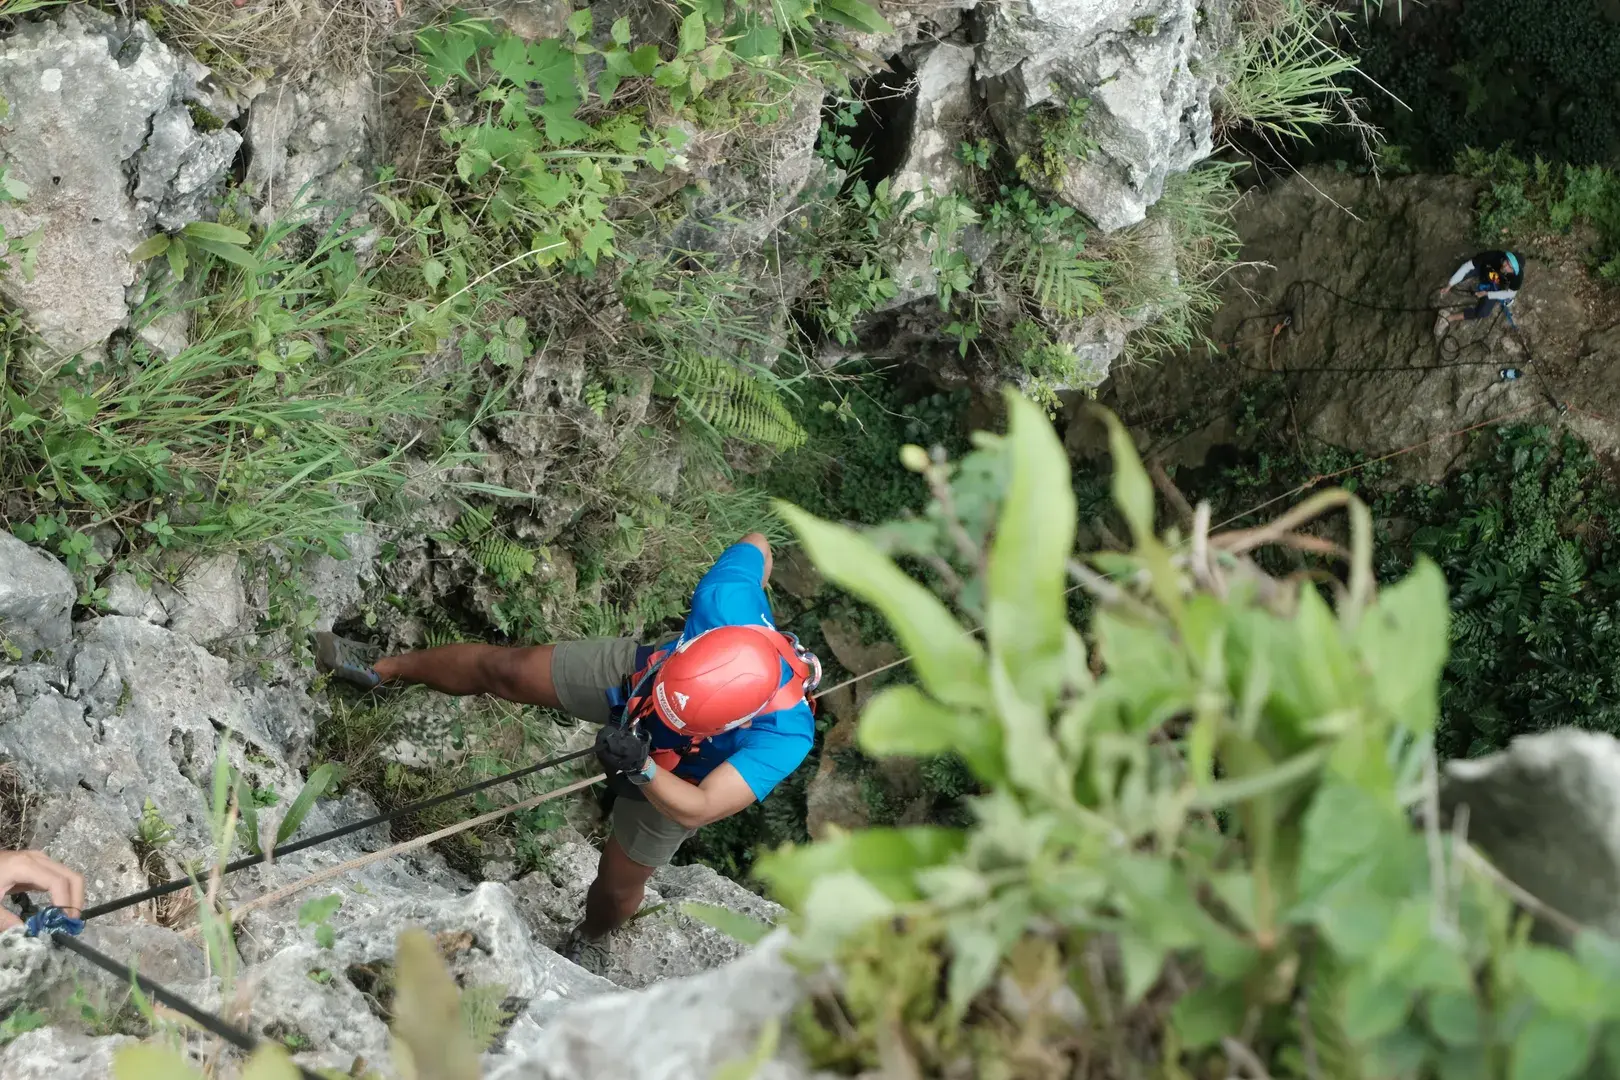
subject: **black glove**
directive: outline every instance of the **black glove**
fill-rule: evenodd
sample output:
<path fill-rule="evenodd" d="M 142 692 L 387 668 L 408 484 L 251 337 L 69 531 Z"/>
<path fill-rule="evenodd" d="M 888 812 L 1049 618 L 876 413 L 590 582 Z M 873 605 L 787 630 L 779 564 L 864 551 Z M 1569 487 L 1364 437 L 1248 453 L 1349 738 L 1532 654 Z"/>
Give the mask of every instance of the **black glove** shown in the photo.
<path fill-rule="evenodd" d="M 645 766 L 650 752 L 650 734 L 638 729 L 634 730 L 617 724 L 609 723 L 604 725 L 597 731 L 594 752 L 608 774 L 640 772 Z"/>

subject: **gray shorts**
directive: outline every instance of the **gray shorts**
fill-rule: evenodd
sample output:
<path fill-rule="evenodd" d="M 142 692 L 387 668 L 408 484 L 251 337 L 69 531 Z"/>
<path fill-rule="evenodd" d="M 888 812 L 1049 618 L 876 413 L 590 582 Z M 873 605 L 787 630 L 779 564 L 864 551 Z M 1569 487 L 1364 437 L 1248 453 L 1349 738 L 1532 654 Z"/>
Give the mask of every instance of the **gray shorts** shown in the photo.
<path fill-rule="evenodd" d="M 633 673 L 637 643 L 632 639 L 599 638 L 557 643 L 552 654 L 552 680 L 564 710 L 581 720 L 600 725 L 610 719 L 606 691 L 620 685 Z M 611 816 L 614 837 L 631 860 L 643 866 L 656 867 L 668 864 L 686 838 L 694 834 L 666 817 L 648 801 L 620 796 L 615 800 Z"/>

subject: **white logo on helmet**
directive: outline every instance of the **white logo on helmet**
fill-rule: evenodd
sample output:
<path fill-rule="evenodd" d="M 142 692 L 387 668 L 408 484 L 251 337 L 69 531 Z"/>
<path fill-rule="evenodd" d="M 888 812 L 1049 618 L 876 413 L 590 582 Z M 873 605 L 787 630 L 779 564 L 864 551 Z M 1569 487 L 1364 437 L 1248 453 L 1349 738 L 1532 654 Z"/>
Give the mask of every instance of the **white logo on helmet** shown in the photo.
<path fill-rule="evenodd" d="M 689 696 L 683 693 L 677 691 L 674 695 L 678 702 L 681 709 L 684 709 L 687 705 L 689 701 Z"/>
<path fill-rule="evenodd" d="M 661 682 L 655 689 L 655 693 L 662 715 L 666 721 L 678 729 L 684 729 L 685 725 L 669 702 L 665 687 Z"/>

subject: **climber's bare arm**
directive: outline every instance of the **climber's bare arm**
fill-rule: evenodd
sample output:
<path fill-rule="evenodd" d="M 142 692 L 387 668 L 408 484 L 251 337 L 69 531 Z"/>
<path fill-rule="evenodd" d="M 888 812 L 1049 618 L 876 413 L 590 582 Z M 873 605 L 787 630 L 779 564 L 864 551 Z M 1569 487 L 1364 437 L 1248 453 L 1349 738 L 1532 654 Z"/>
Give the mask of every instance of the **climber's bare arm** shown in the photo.
<path fill-rule="evenodd" d="M 687 829 L 696 829 L 735 814 L 755 801 L 754 793 L 737 769 L 728 762 L 713 770 L 700 784 L 695 786 L 662 769 L 641 790 L 652 804 L 666 816 Z"/>
<path fill-rule="evenodd" d="M 738 542 L 749 544 L 759 549 L 764 558 L 764 570 L 761 582 L 762 587 L 769 582 L 773 567 L 773 557 L 771 547 L 766 537 L 758 532 L 753 532 L 741 538 Z"/>

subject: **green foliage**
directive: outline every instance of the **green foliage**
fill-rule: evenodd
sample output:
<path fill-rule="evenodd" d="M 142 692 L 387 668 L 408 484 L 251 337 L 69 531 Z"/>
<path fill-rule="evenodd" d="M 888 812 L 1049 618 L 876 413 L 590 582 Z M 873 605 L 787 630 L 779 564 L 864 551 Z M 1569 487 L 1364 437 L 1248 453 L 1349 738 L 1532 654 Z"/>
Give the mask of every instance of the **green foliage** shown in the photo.
<path fill-rule="evenodd" d="M 146 798 L 137 827 L 136 842 L 150 850 L 160 849 L 172 841 L 174 837 L 174 829 L 164 818 L 151 799 Z"/>
<path fill-rule="evenodd" d="M 359 270 L 353 251 L 356 237 L 341 214 L 331 228 L 305 245 L 292 222 L 272 226 L 252 249 L 259 271 L 249 274 L 227 264 L 210 275 L 207 295 L 191 302 L 192 343 L 172 358 L 153 351 L 136 338 L 117 346 L 106 361 L 69 360 L 45 374 L 32 364 L 10 364 L 0 418 L 0 471 L 23 506 L 54 507 L 58 528 L 120 515 L 129 543 L 227 548 L 276 547 L 295 552 L 314 549 L 345 557 L 341 536 L 361 528 L 356 509 L 396 490 L 405 481 L 390 423 L 437 420 L 468 391 L 464 372 L 425 379 L 417 362 L 428 342 L 389 321 L 402 305 L 378 289 L 377 270 Z M 142 324 L 179 300 L 160 289 L 136 317 Z M 455 461 L 458 449 L 447 444 L 442 461 Z"/>
<path fill-rule="evenodd" d="M 1413 554 L 1424 554 L 1438 561 L 1455 589 L 1451 660 L 1448 666 L 1439 747 L 1447 755 L 1471 756 L 1501 748 L 1516 735 L 1564 725 L 1620 734 L 1620 667 L 1613 661 L 1620 647 L 1620 632 L 1610 614 L 1620 597 L 1620 552 L 1612 533 L 1620 523 L 1620 496 L 1584 445 L 1568 434 L 1559 437 L 1535 427 L 1513 429 L 1494 438 L 1488 455 L 1438 488 L 1414 488 L 1390 498 L 1390 514 L 1411 514 L 1417 528 L 1391 558 L 1398 566 Z"/>
<path fill-rule="evenodd" d="M 765 369 L 746 368 L 715 356 L 684 353 L 660 371 L 664 392 L 677 399 L 690 414 L 722 436 L 739 438 L 780 450 L 791 450 L 804 442 L 805 434 L 782 399 L 782 384 Z"/>
<path fill-rule="evenodd" d="M 1042 183 L 1049 187 L 1062 187 L 1073 164 L 1086 158 L 1098 147 L 1096 141 L 1088 135 L 1087 115 L 1090 104 L 1089 98 L 1074 96 L 1063 100 L 1049 100 L 1038 105 L 1029 113 L 1029 121 L 1034 130 L 1035 144 L 1029 152 L 1019 155 L 1014 166 L 1019 178 L 1030 183 Z"/>
<path fill-rule="evenodd" d="M 0 1023 L 0 1047 L 28 1032 L 45 1026 L 50 1020 L 48 1012 L 22 1007 L 16 1007 Z"/>
<path fill-rule="evenodd" d="M 1620 88 L 1604 74 L 1620 63 L 1620 25 L 1600 0 L 1473 0 L 1455 5 L 1407 5 L 1403 19 L 1372 18 L 1354 30 L 1366 76 L 1389 92 L 1369 94 L 1373 119 L 1404 152 L 1405 159 L 1416 169 L 1440 172 L 1467 148 L 1512 145 L 1519 154 L 1579 165 L 1610 163 L 1620 125 Z"/>
<path fill-rule="evenodd" d="M 463 1028 L 474 1047 L 480 1052 L 489 1051 L 506 1030 L 515 1014 L 507 1005 L 508 997 L 506 986 L 498 984 L 479 984 L 464 988 L 461 992 L 460 1007 Z"/>
<path fill-rule="evenodd" d="M 1163 195 L 1148 212 L 1148 221 L 1110 236 L 1101 247 L 1103 301 L 1108 307 L 1145 323 L 1127 341 L 1126 355 L 1130 358 L 1149 358 L 1191 348 L 1204 338 L 1202 327 L 1219 305 L 1218 282 L 1237 262 L 1241 246 L 1233 222 L 1233 211 L 1240 197 L 1234 178 L 1244 165 L 1206 161 L 1191 170 L 1168 177 Z"/>
<path fill-rule="evenodd" d="M 300 927 L 313 927 L 315 940 L 318 946 L 324 949 L 331 949 L 335 945 L 336 937 L 335 929 L 330 924 L 331 917 L 337 912 L 343 901 L 341 894 L 334 893 L 308 900 L 299 908 L 298 923 Z"/>
<path fill-rule="evenodd" d="M 1476 230 L 1483 243 L 1517 245 L 1546 232 L 1567 233 L 1577 224 L 1590 226 L 1596 237 L 1591 255 L 1593 268 L 1601 279 L 1613 283 L 1620 280 L 1620 179 L 1606 166 L 1557 165 L 1538 157 L 1528 162 L 1514 155 L 1505 145 L 1491 152 L 1470 149 L 1459 154 L 1454 164 L 1457 173 L 1485 182 L 1476 207 Z"/>
<path fill-rule="evenodd" d="M 222 224 L 205 221 L 189 222 L 174 233 L 157 233 L 135 247 L 126 255 L 131 263 L 140 263 L 161 256 L 165 256 L 170 274 L 178 281 L 194 270 L 204 278 L 216 260 L 228 263 L 250 274 L 259 274 L 264 269 L 249 247 L 253 239 L 247 232 Z"/>
<path fill-rule="evenodd" d="M 1236 43 L 1216 61 L 1225 69 L 1218 83 L 1217 124 L 1224 129 L 1246 127 L 1308 143 L 1313 129 L 1358 122 L 1349 103 L 1353 90 L 1347 77 L 1358 72 L 1356 59 L 1341 51 L 1335 31 L 1350 18 L 1349 14 L 1317 0 L 1280 0 L 1258 17 L 1241 22 Z"/>
<path fill-rule="evenodd" d="M 1063 449 L 1035 407 L 1013 398 L 1008 435 L 980 442 L 1005 467 L 994 528 L 961 522 L 982 538 L 984 645 L 853 532 L 786 510 L 822 571 L 882 611 L 913 656 L 919 685 L 887 688 L 866 707 L 859 736 L 867 753 L 957 752 L 982 788 L 966 831 L 869 829 L 772 854 L 759 871 L 797 914 L 798 948 L 808 962 L 837 958 L 838 988 L 807 1005 L 796 1025 L 816 1064 L 852 1073 L 883 1067 L 898 1032 L 916 1073 L 980 1075 L 1021 1051 L 1051 1063 L 1051 1073 L 1214 1075 L 1219 1068 L 1288 1076 L 1574 1076 L 1614 1041 L 1618 945 L 1587 931 L 1569 953 L 1532 943 L 1510 897 L 1451 838 L 1412 824 L 1432 750 L 1448 643 L 1448 605 L 1440 569 L 1422 560 L 1401 580 L 1375 591 L 1370 512 L 1344 491 L 1321 492 L 1296 511 L 1302 522 L 1340 506 L 1349 513 L 1348 578 L 1332 608 L 1311 579 L 1273 580 L 1223 537 L 1201 538 L 1190 549 L 1154 531 L 1154 490 L 1123 428 L 1110 417 L 1114 501 L 1129 530 L 1129 549 L 1083 556 L 1097 601 L 1084 635 L 1067 621 L 1064 598 L 1076 508 Z M 1102 1025 L 1045 1014 L 1007 1023 L 1008 985 L 1026 1008 L 1068 985 Z M 1567 603 L 1581 569 L 1553 542 L 1546 595 Z M 966 468 L 934 463 L 939 482 L 959 481 Z"/>
<path fill-rule="evenodd" d="M 39 242 L 44 235 L 43 225 L 22 237 L 8 236 L 4 227 L 0 225 L 0 275 L 14 271 L 26 281 L 32 280 Z M 28 184 L 9 175 L 6 164 L 0 164 L 0 205 L 25 201 L 29 194 Z M 0 97 L 0 121 L 4 118 L 6 110 L 4 99 Z M 12 257 L 17 260 L 14 267 L 11 261 Z"/>

